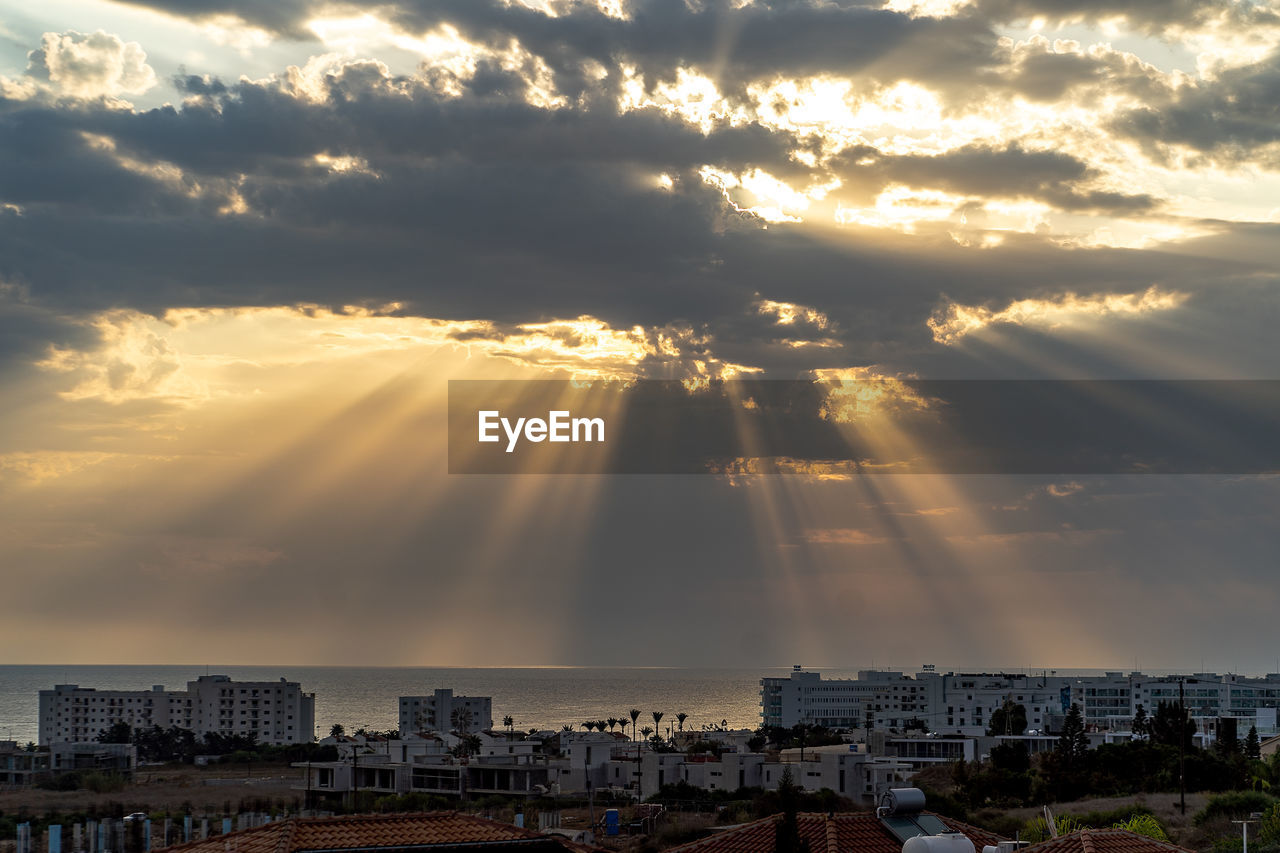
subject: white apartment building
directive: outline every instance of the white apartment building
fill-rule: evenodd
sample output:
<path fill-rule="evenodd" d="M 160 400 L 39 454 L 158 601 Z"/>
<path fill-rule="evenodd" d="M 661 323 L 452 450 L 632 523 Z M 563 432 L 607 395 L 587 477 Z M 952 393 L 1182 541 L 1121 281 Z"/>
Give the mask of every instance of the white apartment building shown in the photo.
<path fill-rule="evenodd" d="M 260 743 L 281 744 L 311 742 L 314 734 L 314 693 L 303 693 L 298 683 L 281 678 L 277 681 L 237 682 L 224 675 L 207 675 L 187 684 L 194 703 L 193 724 L 198 735 L 210 730 L 225 735 L 243 735 L 256 734 Z"/>
<path fill-rule="evenodd" d="M 837 679 L 824 681 L 819 673 L 805 671 L 797 665 L 788 678 L 761 678 L 761 712 L 764 725 L 790 727 L 802 723 L 837 728 L 864 727 L 869 718 L 875 727 L 898 727 L 927 713 L 929 708 L 936 704 L 941 683 L 933 679 L 916 679 L 899 672 L 877 671 L 860 671 L 857 679 Z"/>
<path fill-rule="evenodd" d="M 770 677 L 761 679 L 761 717 L 764 724 L 789 727 L 802 723 L 838 728 L 864 728 L 869 720 L 876 729 L 920 728 L 943 735 L 980 736 L 987 732 L 993 713 L 1009 700 L 1026 708 L 1028 733 L 1057 729 L 1071 704 L 1079 704 L 1087 726 L 1098 730 L 1127 731 L 1140 704 L 1152 715 L 1160 702 L 1178 703 L 1180 686 L 1184 701 L 1200 732 L 1213 737 L 1220 718 L 1235 718 L 1240 737 L 1253 725 L 1261 735 L 1276 733 L 1280 693 L 1280 673 L 1257 678 L 1206 673 L 1162 676 L 1116 672 L 1087 677 L 998 673 L 939 673 L 927 666 L 913 677 L 897 671 L 860 671 L 857 679 L 822 679 L 820 674 L 796 667 L 788 678 Z"/>
<path fill-rule="evenodd" d="M 451 688 L 436 689 L 432 695 L 399 697 L 399 730 L 402 736 L 421 731 L 449 731 L 455 729 L 476 733 L 493 728 L 491 697 L 454 696 Z"/>
<path fill-rule="evenodd" d="M 1200 733 L 1215 735 L 1219 718 L 1234 718 L 1236 722 L 1238 735 L 1242 737 L 1252 725 L 1264 736 L 1277 733 L 1277 710 L 1280 706 L 1280 674 L 1270 673 L 1258 679 L 1231 674 L 1197 673 L 1186 675 L 1151 676 L 1135 672 L 1127 675 L 1108 673 L 1105 680 L 1082 681 L 1073 692 L 1073 700 L 1081 704 L 1087 722 L 1102 728 L 1127 731 L 1138 706 L 1142 705 L 1150 717 L 1161 702 L 1173 704 L 1183 701 Z"/>
<path fill-rule="evenodd" d="M 56 685 L 53 689 L 39 691 L 39 744 L 93 741 L 101 731 L 123 721 L 132 728 L 177 727 L 193 731 L 198 737 L 210 732 L 226 735 L 256 735 L 260 743 L 276 745 L 311 741 L 314 727 L 314 694 L 303 693 L 298 683 L 281 678 L 278 682 L 237 682 L 224 675 L 206 675 L 188 683 L 187 690 L 169 691 L 159 684 L 150 690 L 101 690 L 70 684 Z"/>
<path fill-rule="evenodd" d="M 928 665 L 913 677 L 897 671 L 860 671 L 857 679 L 822 679 L 820 674 L 795 667 L 788 678 L 765 678 L 761 680 L 761 703 L 763 724 L 789 727 L 802 723 L 837 728 L 864 728 L 869 721 L 875 729 L 918 727 L 942 733 L 975 736 L 985 734 L 993 712 L 1009 700 L 1026 707 L 1029 729 L 1044 730 L 1051 715 L 1064 713 L 1069 704 L 1071 678 L 1001 674 L 940 674 Z"/>

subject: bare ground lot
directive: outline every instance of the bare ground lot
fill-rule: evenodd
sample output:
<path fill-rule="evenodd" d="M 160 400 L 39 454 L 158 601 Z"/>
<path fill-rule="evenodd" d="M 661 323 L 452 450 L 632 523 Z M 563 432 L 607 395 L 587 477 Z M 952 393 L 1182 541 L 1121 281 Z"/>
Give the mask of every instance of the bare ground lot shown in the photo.
<path fill-rule="evenodd" d="M 1186 798 L 1186 817 L 1179 810 L 1179 795 L 1175 793 L 1154 793 L 1118 797 L 1096 798 L 1054 805 L 1050 807 L 1055 816 L 1070 815 L 1081 816 L 1091 812 L 1110 812 L 1132 807 L 1143 806 L 1151 811 L 1166 828 L 1174 842 L 1194 849 L 1197 831 L 1192 824 L 1192 817 L 1207 804 L 1208 795 L 1200 793 L 1187 793 Z M 1038 806 L 1005 810 L 1007 814 L 1023 821 L 1031 820 L 1042 815 L 1043 811 Z"/>
<path fill-rule="evenodd" d="M 64 792 L 30 789 L 0 792 L 0 812 L 7 815 L 87 812 L 90 808 L 102 812 L 120 804 L 126 814 L 135 811 L 159 812 L 163 811 L 180 812 L 190 807 L 195 814 L 222 814 L 229 803 L 232 812 L 238 811 L 242 800 L 267 800 L 294 808 L 292 801 L 302 799 L 303 792 L 295 787 L 303 784 L 302 771 L 285 765 L 254 765 L 251 769 L 244 764 L 202 768 L 175 764 L 171 765 L 139 767 L 133 781 L 117 792 L 95 793 L 87 790 Z"/>

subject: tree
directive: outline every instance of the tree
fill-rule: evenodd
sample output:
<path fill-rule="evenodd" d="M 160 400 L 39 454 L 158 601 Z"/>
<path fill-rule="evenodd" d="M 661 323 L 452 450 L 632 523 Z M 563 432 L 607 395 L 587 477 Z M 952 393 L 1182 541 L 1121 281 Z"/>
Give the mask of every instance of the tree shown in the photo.
<path fill-rule="evenodd" d="M 607 724 L 607 720 L 595 720 L 595 726 L 596 730 L 604 734 Z"/>
<path fill-rule="evenodd" d="M 609 717 L 606 721 L 606 723 L 611 734 L 619 721 L 616 717 Z"/>
<path fill-rule="evenodd" d="M 119 721 L 107 728 L 101 729 L 96 738 L 97 742 L 108 744 L 129 744 L 132 740 L 132 730 L 129 724 L 123 721 Z"/>
<path fill-rule="evenodd" d="M 473 754 L 478 753 L 481 747 L 481 741 L 478 735 L 474 734 L 462 734 L 456 746 L 452 748 L 451 753 L 456 758 L 464 759 Z"/>
<path fill-rule="evenodd" d="M 1261 758 L 1260 749 L 1260 742 L 1256 726 L 1251 726 L 1249 731 L 1245 739 L 1244 746 L 1246 757 L 1252 760 L 1258 760 Z"/>
<path fill-rule="evenodd" d="M 775 825 L 775 853 L 809 853 L 809 844 L 800 837 L 798 817 L 800 787 L 795 784 L 790 767 L 785 767 L 777 789 L 778 797 L 783 813 L 782 819 Z"/>
<path fill-rule="evenodd" d="M 1142 704 L 1138 704 L 1137 709 L 1132 722 L 1131 731 L 1135 737 L 1147 737 L 1150 733 L 1150 720 L 1147 714 L 1146 710 Z"/>
<path fill-rule="evenodd" d="M 1055 750 L 1064 769 L 1069 771 L 1078 768 L 1088 754 L 1088 740 L 1085 730 L 1082 713 L 1078 704 L 1073 703 L 1070 707 L 1065 719 L 1062 732 Z"/>
<path fill-rule="evenodd" d="M 1154 743 L 1177 747 L 1180 742 L 1179 731 L 1181 728 L 1181 742 L 1184 747 L 1191 748 L 1196 730 L 1196 725 L 1185 706 L 1178 703 L 1160 701 L 1150 724 L 1150 740 Z"/>
<path fill-rule="evenodd" d="M 1006 699 L 1001 707 L 992 713 L 987 734 L 992 736 L 1005 735 L 1021 735 L 1025 732 L 1027 725 L 1026 709 L 1024 705 L 1015 703 L 1012 699 Z"/>
<path fill-rule="evenodd" d="M 331 727 L 329 735 L 331 737 L 341 737 L 345 735 L 345 727 L 340 723 L 334 723 Z"/>
<path fill-rule="evenodd" d="M 646 740 L 652 735 L 654 730 L 650 726 L 641 727 L 640 732 Z"/>
<path fill-rule="evenodd" d="M 681 711 L 676 714 L 676 718 L 678 722 L 679 732 L 683 733 L 683 726 L 689 715 L 685 712 Z"/>
<path fill-rule="evenodd" d="M 503 717 L 503 725 L 508 729 L 508 738 L 509 740 L 513 739 L 514 733 L 514 719 L 510 714 Z"/>
<path fill-rule="evenodd" d="M 654 722 L 654 727 L 655 731 L 660 733 L 660 723 L 664 715 L 664 713 L 660 711 L 653 711 L 652 715 Z"/>
<path fill-rule="evenodd" d="M 1030 768 L 1030 754 L 1024 742 L 1018 741 L 1013 741 L 999 744 L 991 749 L 989 755 L 992 766 L 997 770 L 1015 774 L 1028 772 Z"/>
<path fill-rule="evenodd" d="M 637 709 L 633 708 L 629 711 L 629 715 L 632 725 L 632 739 L 636 740 L 636 724 L 641 712 Z"/>

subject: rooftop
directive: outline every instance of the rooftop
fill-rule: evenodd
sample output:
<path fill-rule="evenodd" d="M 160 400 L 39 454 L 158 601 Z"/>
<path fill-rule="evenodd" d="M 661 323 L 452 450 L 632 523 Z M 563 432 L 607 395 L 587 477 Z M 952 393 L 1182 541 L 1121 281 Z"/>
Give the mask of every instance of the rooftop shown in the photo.
<path fill-rule="evenodd" d="M 1033 850 L 1037 853 L 1191 853 L 1187 849 L 1169 842 L 1155 840 L 1125 829 L 1085 829 L 1033 845 L 1025 850 Z"/>
<path fill-rule="evenodd" d="M 803 813 L 796 815 L 800 838 L 807 843 L 811 853 L 901 853 L 903 844 L 871 811 L 833 814 Z M 772 853 L 776 847 L 776 826 L 782 819 L 782 815 L 774 815 L 736 828 L 723 831 L 704 839 L 674 848 L 667 853 Z M 970 838 L 979 852 L 986 845 L 994 845 L 1003 839 L 985 830 L 938 815 L 949 830 L 961 832 Z"/>
<path fill-rule="evenodd" d="M 240 831 L 166 848 L 171 853 L 297 853 L 309 851 L 383 850 L 481 845 L 490 850 L 506 847 L 536 847 L 539 851 L 557 849 L 567 853 L 592 853 L 596 848 L 575 844 L 560 836 L 548 835 L 507 824 L 453 812 L 349 816 L 325 818 L 291 818 Z"/>

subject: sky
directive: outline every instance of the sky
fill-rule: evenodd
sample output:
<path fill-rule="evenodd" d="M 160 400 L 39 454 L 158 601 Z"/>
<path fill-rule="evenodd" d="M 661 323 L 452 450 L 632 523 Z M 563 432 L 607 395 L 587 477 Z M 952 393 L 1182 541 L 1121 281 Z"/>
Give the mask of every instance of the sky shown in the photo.
<path fill-rule="evenodd" d="M 133 0 L 4 1 L 0 17 L 0 571 L 10 605 L 0 627 L 3 663 L 553 665 L 1107 667 L 1276 672 L 1280 495 L 1274 475 L 951 476 L 816 470 L 691 476 L 449 473 L 446 412 L 449 379 L 683 380 L 692 392 L 727 379 L 801 379 L 852 386 L 909 379 L 1280 380 L 1280 0 Z M 1234 438 L 1169 411 L 1146 413 L 1161 428 L 1227 449 Z M 854 405 L 853 418 L 894 452 L 930 455 L 947 441 L 919 448 Z"/>

